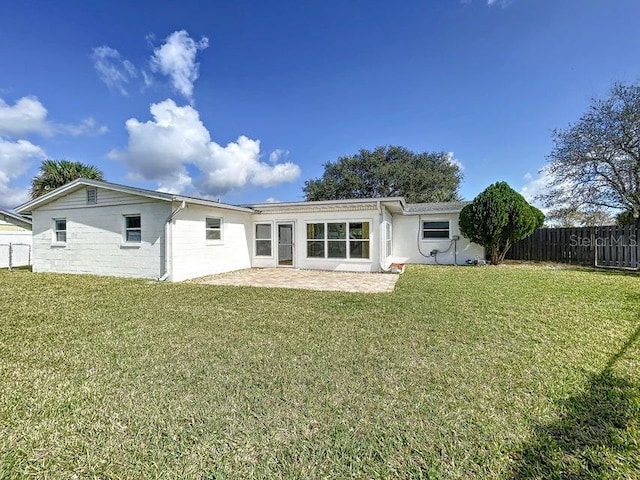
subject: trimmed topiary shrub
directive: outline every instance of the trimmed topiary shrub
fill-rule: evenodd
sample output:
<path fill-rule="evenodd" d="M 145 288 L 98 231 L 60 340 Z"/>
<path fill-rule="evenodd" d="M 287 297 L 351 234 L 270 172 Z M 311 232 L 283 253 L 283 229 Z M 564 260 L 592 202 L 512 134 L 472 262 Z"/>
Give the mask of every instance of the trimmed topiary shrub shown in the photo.
<path fill-rule="evenodd" d="M 523 196 L 514 190 L 505 182 L 498 182 L 490 186 L 482 192 L 469 204 L 463 208 L 460 214 L 459 226 L 462 234 L 473 242 L 484 246 L 487 250 L 491 264 L 495 265 L 501 263 L 509 249 L 514 242 L 527 237 L 536 229 L 543 225 L 545 217 L 541 211 L 528 203 Z"/>

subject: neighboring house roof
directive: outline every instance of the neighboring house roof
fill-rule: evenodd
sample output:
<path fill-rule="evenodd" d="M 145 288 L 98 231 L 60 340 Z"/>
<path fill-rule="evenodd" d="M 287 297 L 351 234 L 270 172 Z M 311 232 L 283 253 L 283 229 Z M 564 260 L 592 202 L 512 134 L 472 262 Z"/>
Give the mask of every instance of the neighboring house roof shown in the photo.
<path fill-rule="evenodd" d="M 411 215 L 432 214 L 459 213 L 465 205 L 472 203 L 468 201 L 459 201 L 455 202 L 446 202 L 422 203 L 408 204 L 405 210 L 405 214 Z"/>
<path fill-rule="evenodd" d="M 89 186 L 106 189 L 162 201 L 177 202 L 182 202 L 231 210 L 247 212 L 252 212 L 250 208 L 236 206 L 210 200 L 161 192 L 135 187 L 131 187 L 113 183 L 82 178 L 73 181 L 42 196 L 27 202 L 17 207 L 15 210 L 20 213 L 28 213 L 35 209 L 40 207 L 85 186 Z"/>
<path fill-rule="evenodd" d="M 25 217 L 2 209 L 0 209 L 0 219 L 12 224 L 26 229 L 31 230 L 32 226 L 32 222 L 31 219 Z"/>
<path fill-rule="evenodd" d="M 254 204 L 238 206 L 205 199 L 156 191 L 101 181 L 86 179 L 77 179 L 42 196 L 25 203 L 14 209 L 21 214 L 30 213 L 34 210 L 74 191 L 87 186 L 106 189 L 162 201 L 175 202 L 182 202 L 250 213 L 270 212 L 338 211 L 345 210 L 370 210 L 384 206 L 392 213 L 411 215 L 427 214 L 458 213 L 468 202 L 448 202 L 407 204 L 403 197 L 370 198 L 316 201 L 281 202 Z M 14 214 L 18 218 L 25 218 Z"/>

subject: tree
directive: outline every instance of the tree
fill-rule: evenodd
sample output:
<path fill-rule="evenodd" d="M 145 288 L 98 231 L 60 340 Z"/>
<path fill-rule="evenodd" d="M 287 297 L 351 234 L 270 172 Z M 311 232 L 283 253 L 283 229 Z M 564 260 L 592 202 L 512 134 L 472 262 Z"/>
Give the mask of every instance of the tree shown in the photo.
<path fill-rule="evenodd" d="M 459 224 L 461 233 L 472 241 L 483 246 L 489 251 L 490 260 L 493 265 L 501 263 L 513 242 L 527 237 L 536 229 L 543 225 L 545 217 L 541 211 L 528 203 L 523 196 L 516 192 L 505 182 L 499 182 L 490 186 L 482 192 L 469 204 L 464 207 L 460 213 Z"/>
<path fill-rule="evenodd" d="M 558 208 L 560 209 L 554 209 L 553 214 L 554 226 L 565 227 L 574 227 L 612 225 L 616 223 L 616 218 L 608 211 L 601 209 L 595 209 L 587 211 L 579 211 L 570 208 L 568 209 Z"/>
<path fill-rule="evenodd" d="M 605 99 L 593 99 L 588 111 L 566 130 L 554 130 L 553 135 L 554 145 L 547 165 L 543 170 L 549 180 L 549 189 L 537 198 L 547 207 L 551 207 L 550 216 L 555 218 L 558 212 L 569 210 L 586 213 L 603 209 L 628 212 L 636 220 L 640 218 L 640 85 L 625 85 L 617 83 L 612 87 L 609 97 Z"/>
<path fill-rule="evenodd" d="M 635 219 L 632 213 L 633 212 L 626 211 L 619 213 L 616 217 L 616 224 L 620 226 L 637 224 L 640 225 L 640 221 L 636 216 Z"/>
<path fill-rule="evenodd" d="M 335 162 L 329 162 L 324 165 L 325 170 L 321 178 L 306 181 L 303 189 L 307 200 L 335 200 L 353 198 L 369 198 L 402 196 L 409 202 L 441 202 L 459 200 L 458 190 L 462 175 L 459 165 L 452 161 L 451 155 L 445 152 L 435 153 L 424 152 L 420 153 L 413 152 L 403 147 L 396 146 L 378 147 L 372 151 L 362 149 L 355 155 L 340 158 Z"/>
<path fill-rule="evenodd" d="M 31 181 L 31 189 L 30 193 L 32 199 L 36 198 L 45 194 L 52 190 L 79 178 L 84 178 L 96 180 L 103 180 L 103 173 L 97 167 L 79 162 L 64 160 L 55 160 L 47 159 L 42 162 L 39 172 Z"/>

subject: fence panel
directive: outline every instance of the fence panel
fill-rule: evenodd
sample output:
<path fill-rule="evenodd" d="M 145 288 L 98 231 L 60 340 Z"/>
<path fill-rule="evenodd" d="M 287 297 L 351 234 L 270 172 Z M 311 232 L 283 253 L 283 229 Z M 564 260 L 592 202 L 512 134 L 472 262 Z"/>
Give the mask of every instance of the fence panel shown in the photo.
<path fill-rule="evenodd" d="M 586 266 L 595 266 L 632 269 L 640 269 L 640 224 L 635 225 L 567 228 L 545 228 L 537 229 L 532 235 L 527 238 L 515 243 L 507 254 L 507 258 L 514 260 L 551 261 Z"/>
<path fill-rule="evenodd" d="M 24 243 L 2 243 L 0 246 L 0 268 L 9 268 L 22 267 L 31 265 L 32 256 L 31 255 L 31 245 Z"/>

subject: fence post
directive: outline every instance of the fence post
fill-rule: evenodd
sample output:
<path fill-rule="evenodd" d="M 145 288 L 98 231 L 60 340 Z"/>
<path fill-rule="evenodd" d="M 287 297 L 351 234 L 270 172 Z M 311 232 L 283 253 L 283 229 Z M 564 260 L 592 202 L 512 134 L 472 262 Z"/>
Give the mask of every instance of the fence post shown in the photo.
<path fill-rule="evenodd" d="M 594 267 L 598 267 L 598 250 L 597 243 L 598 235 L 598 231 L 597 227 L 592 227 L 591 240 L 590 245 L 591 243 L 591 248 L 593 249 L 593 253 Z"/>
<path fill-rule="evenodd" d="M 9 263 L 8 270 L 11 271 L 12 269 L 12 244 L 13 243 L 9 242 Z"/>

